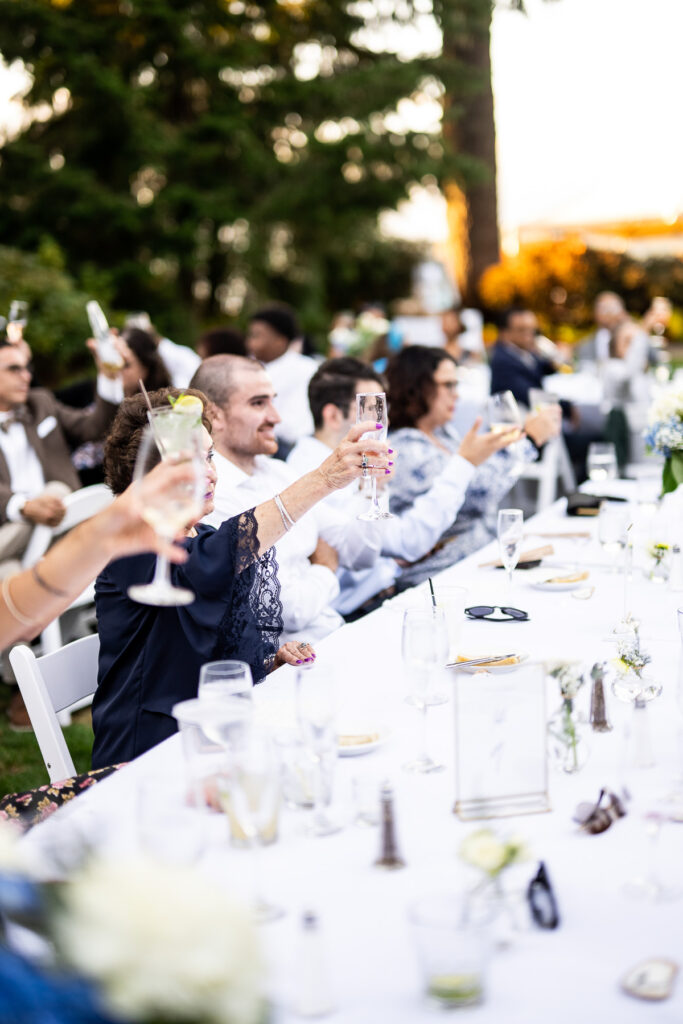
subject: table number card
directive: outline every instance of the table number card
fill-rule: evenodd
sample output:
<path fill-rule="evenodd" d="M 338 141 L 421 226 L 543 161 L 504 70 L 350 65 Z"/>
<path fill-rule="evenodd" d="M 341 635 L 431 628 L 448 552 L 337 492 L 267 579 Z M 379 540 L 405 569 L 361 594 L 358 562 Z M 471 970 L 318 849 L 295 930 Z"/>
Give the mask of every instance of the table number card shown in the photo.
<path fill-rule="evenodd" d="M 530 663 L 508 673 L 479 672 L 469 675 L 459 672 L 455 682 L 455 748 L 456 798 L 454 811 L 463 821 L 549 811 L 547 766 L 545 679 L 542 664 Z"/>

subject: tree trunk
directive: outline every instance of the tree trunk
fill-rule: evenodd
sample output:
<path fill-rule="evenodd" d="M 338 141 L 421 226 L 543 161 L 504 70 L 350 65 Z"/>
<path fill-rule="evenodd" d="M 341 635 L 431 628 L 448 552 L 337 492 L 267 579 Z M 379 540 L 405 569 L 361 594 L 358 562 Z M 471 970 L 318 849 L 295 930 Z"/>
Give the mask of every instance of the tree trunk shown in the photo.
<path fill-rule="evenodd" d="M 446 183 L 444 189 L 449 205 L 449 226 L 452 252 L 466 251 L 466 266 L 455 268 L 456 278 L 460 278 L 464 304 L 476 304 L 478 300 L 478 282 L 485 269 L 500 260 L 496 178 L 495 124 L 491 72 L 490 43 L 492 11 L 491 0 L 465 0 L 456 16 L 444 16 L 444 56 L 466 71 L 480 83 L 470 94 L 455 96 L 447 91 L 444 101 L 444 136 L 446 147 L 452 146 L 460 154 L 477 160 L 479 180 L 463 187 L 453 182 Z"/>

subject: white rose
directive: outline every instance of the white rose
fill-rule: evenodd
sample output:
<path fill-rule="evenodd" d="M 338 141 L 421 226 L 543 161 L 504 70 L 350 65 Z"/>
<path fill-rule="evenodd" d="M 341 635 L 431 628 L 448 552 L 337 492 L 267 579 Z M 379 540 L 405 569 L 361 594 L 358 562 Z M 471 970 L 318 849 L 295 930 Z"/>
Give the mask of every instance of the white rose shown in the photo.
<path fill-rule="evenodd" d="M 506 847 L 495 835 L 490 829 L 481 829 L 470 834 L 462 843 L 460 849 L 460 856 L 468 863 L 492 875 L 497 874 L 505 864 L 506 856 Z"/>

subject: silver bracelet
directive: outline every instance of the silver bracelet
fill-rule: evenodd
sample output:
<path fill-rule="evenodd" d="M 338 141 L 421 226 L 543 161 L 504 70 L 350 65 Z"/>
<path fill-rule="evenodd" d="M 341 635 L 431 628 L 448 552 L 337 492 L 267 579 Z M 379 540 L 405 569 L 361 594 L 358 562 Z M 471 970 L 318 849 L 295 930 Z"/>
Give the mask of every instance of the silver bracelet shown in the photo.
<path fill-rule="evenodd" d="M 283 525 L 286 532 L 294 526 L 295 522 L 288 513 L 283 503 L 279 494 L 276 494 L 273 499 L 280 513 Z"/>

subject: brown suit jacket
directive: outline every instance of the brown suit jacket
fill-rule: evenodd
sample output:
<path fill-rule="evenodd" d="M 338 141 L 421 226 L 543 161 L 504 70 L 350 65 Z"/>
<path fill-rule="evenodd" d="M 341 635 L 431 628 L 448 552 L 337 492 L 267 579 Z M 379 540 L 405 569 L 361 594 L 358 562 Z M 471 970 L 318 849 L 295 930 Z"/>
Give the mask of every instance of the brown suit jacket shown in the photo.
<path fill-rule="evenodd" d="M 71 461 L 71 449 L 84 442 L 98 440 L 104 437 L 116 413 L 118 406 L 97 397 L 94 410 L 88 411 L 72 408 L 59 402 L 50 391 L 43 389 L 31 389 L 23 411 L 22 420 L 30 445 L 35 451 L 41 464 L 46 481 L 58 480 L 75 490 L 81 486 L 78 475 Z M 0 449 L 0 523 L 7 522 L 6 507 L 12 493 L 8 465 Z"/>

